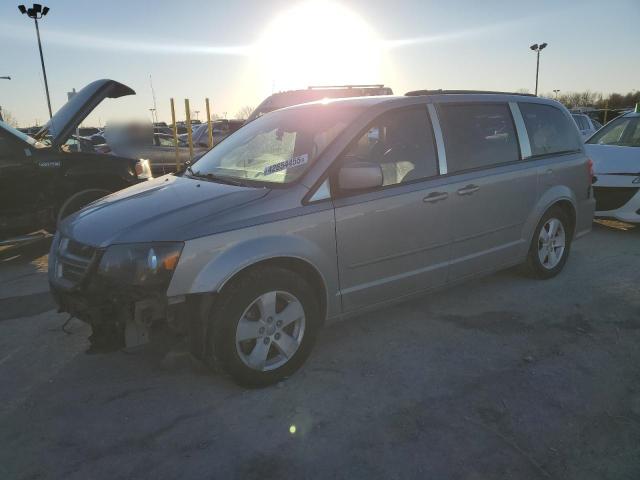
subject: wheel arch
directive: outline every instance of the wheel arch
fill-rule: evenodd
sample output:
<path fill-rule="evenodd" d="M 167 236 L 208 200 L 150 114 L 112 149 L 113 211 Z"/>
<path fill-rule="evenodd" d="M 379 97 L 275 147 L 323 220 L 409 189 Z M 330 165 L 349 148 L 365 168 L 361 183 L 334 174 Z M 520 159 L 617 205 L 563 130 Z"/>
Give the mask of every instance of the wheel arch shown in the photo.
<path fill-rule="evenodd" d="M 315 242 L 297 235 L 277 235 L 261 236 L 238 241 L 240 234 L 236 233 L 220 239 L 220 243 L 212 243 L 213 238 L 209 237 L 187 242 L 167 292 L 168 296 L 196 294 L 213 294 L 220 293 L 230 281 L 256 268 L 268 266 L 279 266 L 293 271 L 309 281 L 317 292 L 323 313 L 323 317 L 336 315 L 340 309 L 339 298 L 331 294 L 338 291 L 338 284 L 336 260 Z"/>
<path fill-rule="evenodd" d="M 223 293 L 225 288 L 233 281 L 258 269 L 264 268 L 275 267 L 283 268 L 293 272 L 309 282 L 312 288 L 319 293 L 318 297 L 320 301 L 321 317 L 324 321 L 327 311 L 327 290 L 324 278 L 318 269 L 307 260 L 294 256 L 274 256 L 257 261 L 238 270 L 225 279 L 218 289 L 219 293 Z"/>
<path fill-rule="evenodd" d="M 526 256 L 536 228 L 540 220 L 549 209 L 558 206 L 568 213 L 571 220 L 572 238 L 575 234 L 576 216 L 576 199 L 574 194 L 571 189 L 563 185 L 556 185 L 546 191 L 540 196 L 536 205 L 529 216 L 525 224 L 523 232 L 523 239 L 525 239 L 523 246 L 522 257 Z"/>

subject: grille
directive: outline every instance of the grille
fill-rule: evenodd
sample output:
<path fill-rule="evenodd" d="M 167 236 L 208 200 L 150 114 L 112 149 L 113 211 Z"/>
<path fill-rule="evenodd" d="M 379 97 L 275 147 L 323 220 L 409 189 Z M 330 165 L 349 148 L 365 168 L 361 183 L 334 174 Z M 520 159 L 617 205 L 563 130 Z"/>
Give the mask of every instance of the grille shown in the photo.
<path fill-rule="evenodd" d="M 58 245 L 55 275 L 57 281 L 67 287 L 74 287 L 79 285 L 85 278 L 96 256 L 96 248 L 83 244 L 66 237 L 62 237 Z"/>
<path fill-rule="evenodd" d="M 640 188 L 636 187 L 594 187 L 594 194 L 596 201 L 596 211 L 604 211 L 615 210 L 623 206 L 637 193 Z"/>

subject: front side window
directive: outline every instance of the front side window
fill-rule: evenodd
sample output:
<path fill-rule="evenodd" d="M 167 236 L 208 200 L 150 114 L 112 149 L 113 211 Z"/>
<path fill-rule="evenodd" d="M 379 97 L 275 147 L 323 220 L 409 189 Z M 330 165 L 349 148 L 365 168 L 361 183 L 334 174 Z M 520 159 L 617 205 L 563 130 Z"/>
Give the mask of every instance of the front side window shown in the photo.
<path fill-rule="evenodd" d="M 330 105 L 311 105 L 276 111 L 255 120 L 241 128 L 208 152 L 191 167 L 190 171 L 196 176 L 224 177 L 239 180 L 269 184 L 284 184 L 292 182 L 299 178 L 324 150 L 361 111 L 359 107 Z"/>
<path fill-rule="evenodd" d="M 560 109 L 550 105 L 520 102 L 519 106 L 526 128 L 530 143 L 533 156 L 550 154 L 571 152 L 580 150 L 580 140 L 575 127 Z"/>
<path fill-rule="evenodd" d="M 390 111 L 378 117 L 347 151 L 344 156 L 344 162 L 363 162 L 379 164 L 383 175 L 383 186 L 399 184 L 434 176 L 438 174 L 437 156 L 431 124 L 425 106 Z"/>
<path fill-rule="evenodd" d="M 589 139 L 588 143 L 593 144 L 612 145 L 621 146 L 640 147 L 640 117 L 634 117 L 629 116 L 618 118 L 609 123 Z"/>
<path fill-rule="evenodd" d="M 438 108 L 440 121 L 443 133 L 447 159 L 448 172 L 452 173 L 507 163 L 519 160 L 519 147 L 515 129 L 508 104 L 468 103 L 466 104 L 441 104 Z"/>

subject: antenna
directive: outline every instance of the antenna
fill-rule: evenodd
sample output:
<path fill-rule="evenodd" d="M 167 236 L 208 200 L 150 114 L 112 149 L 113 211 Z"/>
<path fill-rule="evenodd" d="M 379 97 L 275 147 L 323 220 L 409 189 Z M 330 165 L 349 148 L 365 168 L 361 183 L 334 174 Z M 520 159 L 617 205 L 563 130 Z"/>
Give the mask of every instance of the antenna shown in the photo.
<path fill-rule="evenodd" d="M 150 84 L 153 101 L 153 107 L 152 118 L 153 118 L 155 113 L 155 118 L 154 122 L 157 123 L 158 121 L 157 107 L 156 102 L 156 98 L 154 89 L 152 81 L 152 75 L 150 74 L 149 76 L 150 80 Z"/>

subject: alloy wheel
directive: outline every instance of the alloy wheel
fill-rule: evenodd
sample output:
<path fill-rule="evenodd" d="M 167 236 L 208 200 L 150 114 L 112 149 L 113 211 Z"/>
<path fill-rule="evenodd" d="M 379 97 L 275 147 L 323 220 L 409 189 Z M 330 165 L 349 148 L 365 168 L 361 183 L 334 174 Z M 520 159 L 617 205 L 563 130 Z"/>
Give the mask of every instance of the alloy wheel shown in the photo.
<path fill-rule="evenodd" d="M 305 328 L 305 319 L 304 310 L 300 301 L 292 294 L 282 291 L 272 291 L 264 294 L 254 300 L 244 311 L 236 326 L 236 350 L 241 360 L 249 367 L 258 371 L 268 371 L 277 369 L 289 361 L 298 350 L 303 339 Z"/>
<path fill-rule="evenodd" d="M 538 255 L 540 262 L 544 268 L 550 270 L 554 268 L 559 264 L 563 257 L 565 249 L 566 237 L 565 231 L 562 222 L 558 219 L 552 217 L 544 224 L 540 231 L 538 241 Z"/>

